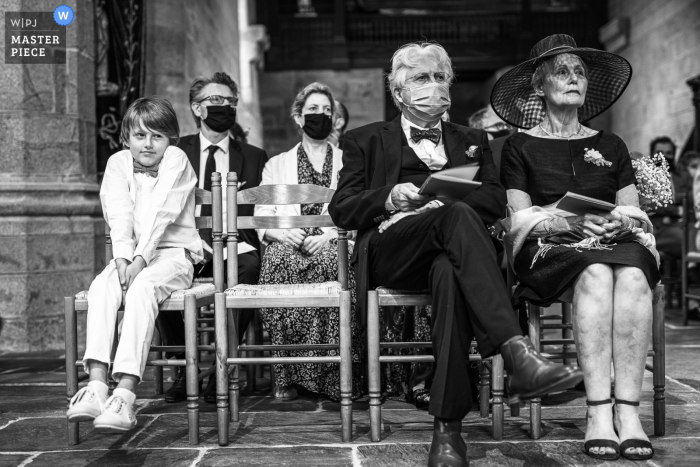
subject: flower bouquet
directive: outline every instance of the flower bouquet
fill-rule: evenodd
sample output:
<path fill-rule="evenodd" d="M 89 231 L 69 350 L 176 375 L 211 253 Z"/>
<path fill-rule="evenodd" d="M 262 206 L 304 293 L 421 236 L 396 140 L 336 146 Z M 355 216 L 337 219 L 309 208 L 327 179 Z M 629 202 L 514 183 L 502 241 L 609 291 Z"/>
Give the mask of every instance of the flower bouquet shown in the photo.
<path fill-rule="evenodd" d="M 640 198 L 640 206 L 644 211 L 649 212 L 656 210 L 660 207 L 664 207 L 673 202 L 672 183 L 667 160 L 660 152 L 650 157 L 636 153 L 632 155 L 632 165 L 635 171 L 635 176 L 637 180 L 637 188 Z"/>

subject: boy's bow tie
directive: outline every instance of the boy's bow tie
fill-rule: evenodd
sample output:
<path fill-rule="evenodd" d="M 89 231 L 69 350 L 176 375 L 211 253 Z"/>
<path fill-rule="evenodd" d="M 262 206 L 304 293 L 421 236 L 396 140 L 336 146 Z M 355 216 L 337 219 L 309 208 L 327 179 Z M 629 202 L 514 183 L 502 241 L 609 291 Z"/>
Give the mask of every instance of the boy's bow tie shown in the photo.
<path fill-rule="evenodd" d="M 437 145 L 439 143 L 441 135 L 441 130 L 436 128 L 428 129 L 424 130 L 411 126 L 410 129 L 410 136 L 412 141 L 416 144 L 422 139 L 427 139 Z"/>
<path fill-rule="evenodd" d="M 134 160 L 133 163 L 134 167 L 133 170 L 134 174 L 138 173 L 142 173 L 153 178 L 157 177 L 158 173 L 159 163 L 152 166 L 145 166 Z"/>

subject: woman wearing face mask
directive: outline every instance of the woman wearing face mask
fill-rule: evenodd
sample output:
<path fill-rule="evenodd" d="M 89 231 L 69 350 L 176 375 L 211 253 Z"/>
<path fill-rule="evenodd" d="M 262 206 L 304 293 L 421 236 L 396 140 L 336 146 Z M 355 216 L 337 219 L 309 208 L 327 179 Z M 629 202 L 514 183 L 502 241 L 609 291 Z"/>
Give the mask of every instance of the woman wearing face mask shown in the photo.
<path fill-rule="evenodd" d="M 342 164 L 342 151 L 327 142 L 332 128 L 332 117 L 334 110 L 334 98 L 329 86 L 316 82 L 305 87 L 295 98 L 291 115 L 301 134 L 301 142 L 288 151 L 270 159 L 264 168 L 262 184 L 314 184 L 335 189 Z M 337 228 L 297 228 L 293 229 L 259 229 L 259 239 L 267 246 L 261 267 L 260 284 L 272 284 L 317 283 L 337 280 Z M 271 308 L 261 309 L 263 320 L 273 344 L 327 344 L 337 342 L 339 332 L 336 309 L 330 308 L 315 308 Z M 297 397 L 297 387 L 327 395 L 332 399 L 340 400 L 339 365 L 296 364 L 292 365 L 275 365 L 275 380 L 274 397 L 280 400 L 290 400 Z M 255 207 L 255 216 L 325 215 L 328 211 L 327 203 L 279 206 L 259 205 Z M 354 352 L 360 348 L 359 334 L 354 315 L 354 296 L 353 299 L 352 337 Z M 358 397 L 361 393 L 358 368 L 353 368 L 353 396 Z M 309 351 L 276 352 L 277 356 L 309 356 Z M 350 269 L 349 285 L 354 295 L 354 275 Z M 353 354 L 353 360 L 359 362 L 359 354 Z M 318 356 L 327 355 L 326 351 L 319 351 Z M 354 243 L 350 242 L 350 253 Z"/>

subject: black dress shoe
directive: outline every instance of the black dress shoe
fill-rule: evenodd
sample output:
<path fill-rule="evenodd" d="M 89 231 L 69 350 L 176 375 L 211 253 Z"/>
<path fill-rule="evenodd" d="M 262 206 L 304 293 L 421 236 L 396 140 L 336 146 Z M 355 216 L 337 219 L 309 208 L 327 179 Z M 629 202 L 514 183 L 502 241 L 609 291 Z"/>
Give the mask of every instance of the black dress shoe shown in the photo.
<path fill-rule="evenodd" d="M 175 403 L 184 401 L 187 399 L 186 384 L 186 371 L 184 367 L 178 367 L 178 372 L 175 380 L 172 385 L 165 393 L 165 401 L 168 403 Z M 199 381 L 199 390 L 201 393 L 201 381 Z"/>
<path fill-rule="evenodd" d="M 508 391 L 511 396 L 511 400 L 526 399 L 541 397 L 549 393 L 563 390 L 573 387 L 583 379 L 583 373 L 579 368 L 573 365 L 562 365 L 551 362 L 542 356 L 533 346 L 528 337 L 521 337 L 501 346 L 501 351 L 504 361 L 504 366 L 509 375 Z"/>
<path fill-rule="evenodd" d="M 205 402 L 213 404 L 216 404 L 217 400 L 216 387 L 216 376 L 212 374 L 209 378 L 207 385 L 203 393 Z"/>
<path fill-rule="evenodd" d="M 466 444 L 461 436 L 462 420 L 447 420 L 436 418 L 434 420 L 434 429 L 431 447 L 429 454 L 428 467 L 468 467 L 469 463 L 467 459 L 467 449 Z"/>

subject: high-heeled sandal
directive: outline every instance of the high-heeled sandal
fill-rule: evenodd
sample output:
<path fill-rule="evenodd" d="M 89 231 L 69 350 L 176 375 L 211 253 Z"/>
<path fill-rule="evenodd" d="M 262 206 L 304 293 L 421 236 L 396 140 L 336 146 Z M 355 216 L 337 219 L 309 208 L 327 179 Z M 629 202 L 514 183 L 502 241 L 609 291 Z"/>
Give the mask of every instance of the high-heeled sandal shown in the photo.
<path fill-rule="evenodd" d="M 592 439 L 585 442 L 584 445 L 583 450 L 585 454 L 595 459 L 604 460 L 617 460 L 620 456 L 620 445 L 615 441 L 607 439 Z M 612 448 L 615 452 L 613 453 L 597 454 L 590 451 L 590 449 L 595 447 L 602 448 Z M 607 400 L 595 401 L 586 401 L 587 406 L 597 406 L 612 403 L 612 399 L 605 399 Z"/>
<path fill-rule="evenodd" d="M 620 443 L 620 451 L 622 456 L 630 460 L 646 460 L 651 459 L 654 455 L 655 451 L 652 445 L 649 441 L 638 439 L 629 439 Z M 626 450 L 631 448 L 646 448 L 651 450 L 651 454 L 646 455 L 644 454 L 626 454 Z M 616 398 L 615 400 L 615 404 L 620 404 L 637 407 L 641 404 L 637 401 L 629 401 Z"/>

